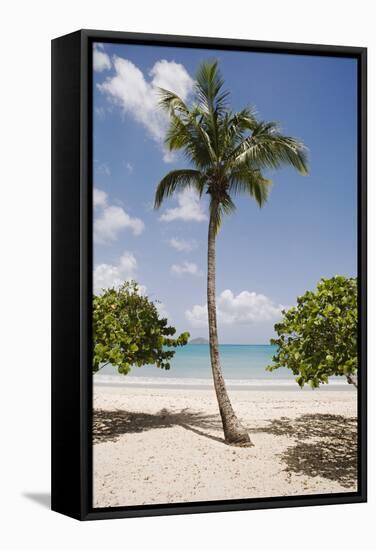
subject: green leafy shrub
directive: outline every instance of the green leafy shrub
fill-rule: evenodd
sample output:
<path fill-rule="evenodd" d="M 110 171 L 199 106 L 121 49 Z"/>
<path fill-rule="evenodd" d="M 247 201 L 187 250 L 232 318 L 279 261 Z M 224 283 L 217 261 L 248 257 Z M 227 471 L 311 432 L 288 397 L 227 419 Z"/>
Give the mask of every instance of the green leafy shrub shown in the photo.
<path fill-rule="evenodd" d="M 357 385 L 357 279 L 340 276 L 336 276 L 330 279 L 321 279 L 315 292 L 308 291 L 302 296 L 297 299 L 297 305 L 285 312 L 281 323 L 276 324 L 275 328 L 278 338 L 272 338 L 270 343 L 279 347 L 273 358 L 273 364 L 266 368 L 269 372 L 281 367 L 289 368 L 297 377 L 296 381 L 302 388 L 307 382 L 314 389 L 322 383 L 327 383 L 330 376 L 346 376 L 349 383 Z"/>
<path fill-rule="evenodd" d="M 189 337 L 189 333 L 185 332 L 176 338 L 172 338 L 176 332 L 175 328 L 168 325 L 167 319 L 160 317 L 156 305 L 146 296 L 140 295 L 138 286 L 135 281 L 126 282 L 118 289 L 108 289 L 101 295 L 93 297 L 93 373 L 97 372 L 105 364 L 110 364 L 118 368 L 119 373 L 128 374 L 132 365 L 140 367 L 147 364 L 151 364 L 163 369 L 170 370 L 170 362 L 175 352 L 171 348 L 187 344 Z"/>

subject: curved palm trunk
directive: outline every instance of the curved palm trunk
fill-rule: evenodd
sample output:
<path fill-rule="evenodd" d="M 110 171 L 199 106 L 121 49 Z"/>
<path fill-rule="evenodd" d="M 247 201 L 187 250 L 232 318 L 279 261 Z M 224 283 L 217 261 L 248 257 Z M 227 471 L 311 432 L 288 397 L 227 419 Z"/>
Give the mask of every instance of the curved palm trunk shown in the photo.
<path fill-rule="evenodd" d="M 207 290 L 208 316 L 210 351 L 212 372 L 216 394 L 224 431 L 225 439 L 228 444 L 240 446 L 252 446 L 248 433 L 239 421 L 234 411 L 227 392 L 221 369 L 218 342 L 216 310 L 216 290 L 215 245 L 216 236 L 214 223 L 211 215 L 210 220 L 208 234 L 208 257 Z"/>

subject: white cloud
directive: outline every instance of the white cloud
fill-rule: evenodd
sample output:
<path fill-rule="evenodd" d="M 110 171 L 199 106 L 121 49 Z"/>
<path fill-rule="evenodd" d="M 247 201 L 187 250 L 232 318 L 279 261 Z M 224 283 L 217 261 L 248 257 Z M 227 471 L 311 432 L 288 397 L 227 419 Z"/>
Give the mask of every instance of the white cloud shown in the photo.
<path fill-rule="evenodd" d="M 155 301 L 154 304 L 157 310 L 160 317 L 163 318 L 169 318 L 169 314 L 164 303 L 159 301 Z"/>
<path fill-rule="evenodd" d="M 197 265 L 197 264 L 190 262 L 186 261 L 181 264 L 174 264 L 171 266 L 171 270 L 173 273 L 180 274 L 188 274 L 200 276 L 202 275 L 202 273 L 199 269 Z"/>
<path fill-rule="evenodd" d="M 126 167 L 129 173 L 132 173 L 133 171 L 133 165 L 129 162 L 127 162 L 126 165 Z"/>
<path fill-rule="evenodd" d="M 199 305 L 194 305 L 191 310 L 186 310 L 185 316 L 189 323 L 194 327 L 206 327 L 208 324 L 207 304 L 203 306 Z M 218 310 L 217 315 L 218 317 Z"/>
<path fill-rule="evenodd" d="M 93 202 L 94 208 L 107 206 L 107 193 L 97 188 L 94 188 L 93 193 Z"/>
<path fill-rule="evenodd" d="M 173 61 L 161 60 L 155 63 L 149 73 L 147 80 L 141 70 L 129 60 L 114 55 L 113 62 L 115 72 L 114 76 L 106 78 L 104 82 L 98 85 L 99 90 L 119 105 L 123 112 L 128 114 L 145 127 L 152 138 L 162 146 L 168 122 L 168 117 L 158 106 L 159 97 L 158 87 L 166 88 L 176 93 L 185 101 L 189 95 L 194 83 L 184 66 Z M 169 163 L 172 159 L 172 155 L 165 151 L 164 160 Z"/>
<path fill-rule="evenodd" d="M 281 315 L 281 311 L 286 307 L 280 304 L 275 304 L 271 299 L 264 295 L 255 292 L 243 291 L 236 295 L 228 289 L 221 293 L 217 299 L 217 316 L 219 324 L 232 325 L 237 323 L 246 324 L 269 321 L 276 321 Z M 202 327 L 207 326 L 207 304 L 203 305 L 195 305 L 189 310 L 185 311 L 186 318 L 193 327 Z"/>
<path fill-rule="evenodd" d="M 99 243 L 104 243 L 116 240 L 119 232 L 124 229 L 130 229 L 135 236 L 140 235 L 144 229 L 144 223 L 140 218 L 132 217 L 121 207 L 108 204 L 108 198 L 107 193 L 95 187 L 93 195 L 93 202 L 95 210 L 94 215 L 94 242 Z"/>
<path fill-rule="evenodd" d="M 101 215 L 96 218 L 94 222 L 94 241 L 101 243 L 116 240 L 118 232 L 128 227 L 136 237 L 141 234 L 144 228 L 144 224 L 141 219 L 131 217 L 126 213 L 124 209 L 118 206 L 109 206 L 102 210 Z"/>
<path fill-rule="evenodd" d="M 177 199 L 179 207 L 168 209 L 163 213 L 159 219 L 163 221 L 169 222 L 177 220 L 190 221 L 196 221 L 198 222 L 205 221 L 207 217 L 203 209 L 202 202 L 194 188 L 186 188 L 185 190 L 178 194 Z"/>
<path fill-rule="evenodd" d="M 194 82 L 183 65 L 173 61 L 161 60 L 156 62 L 150 72 L 150 76 L 152 77 L 151 86 L 154 87 L 166 89 L 175 93 L 185 101 L 193 88 Z"/>
<path fill-rule="evenodd" d="M 171 247 L 180 252 L 189 252 L 193 250 L 197 247 L 197 242 L 193 240 L 188 241 L 183 239 L 175 238 L 171 238 L 168 242 Z"/>
<path fill-rule="evenodd" d="M 102 72 L 102 71 L 111 69 L 111 62 L 109 57 L 103 50 L 103 45 L 101 44 L 96 44 L 93 51 L 93 67 L 94 71 L 98 72 Z"/>
<path fill-rule="evenodd" d="M 137 267 L 137 260 L 131 252 L 125 251 L 119 260 L 119 263 L 114 265 L 103 263 L 96 266 L 93 275 L 93 285 L 95 294 L 99 294 L 104 289 L 118 287 L 125 281 L 134 278 Z"/>

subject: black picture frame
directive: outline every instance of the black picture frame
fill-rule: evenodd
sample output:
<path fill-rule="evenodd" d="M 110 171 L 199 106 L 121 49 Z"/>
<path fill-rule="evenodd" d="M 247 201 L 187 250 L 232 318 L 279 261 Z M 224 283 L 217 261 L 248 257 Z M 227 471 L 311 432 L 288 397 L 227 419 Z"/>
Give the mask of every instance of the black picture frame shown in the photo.
<path fill-rule="evenodd" d="M 367 316 L 366 312 L 367 284 L 366 266 L 367 226 L 366 216 L 367 204 L 366 180 L 367 172 L 367 48 L 271 42 L 88 30 L 81 30 L 52 40 L 52 509 L 77 519 L 84 520 L 242 510 L 365 502 L 367 498 L 367 352 L 366 348 Z M 181 46 L 187 48 L 198 48 L 356 58 L 358 66 L 358 248 L 359 310 L 359 356 L 358 419 L 359 423 L 358 464 L 358 492 L 305 496 L 276 497 L 255 499 L 104 508 L 92 508 L 92 474 L 91 431 L 92 409 L 91 357 L 92 237 L 92 50 L 91 46 L 94 41 L 139 44 L 154 46 Z"/>

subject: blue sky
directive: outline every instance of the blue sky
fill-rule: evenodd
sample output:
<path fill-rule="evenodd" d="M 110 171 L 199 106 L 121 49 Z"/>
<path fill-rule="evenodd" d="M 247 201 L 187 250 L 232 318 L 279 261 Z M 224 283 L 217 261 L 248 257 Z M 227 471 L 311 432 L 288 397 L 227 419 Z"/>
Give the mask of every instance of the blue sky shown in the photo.
<path fill-rule="evenodd" d="M 94 283 L 97 288 L 115 285 L 122 279 L 135 278 L 151 298 L 162 302 L 158 305 L 178 331 L 189 330 L 192 336 L 207 336 L 206 311 L 206 247 L 207 227 L 206 204 L 190 192 L 170 200 L 158 211 L 152 209 L 155 187 L 167 171 L 188 165 L 180 155 L 171 156 L 164 150 L 163 137 L 166 125 L 165 115 L 156 109 L 156 87 L 163 86 L 177 92 L 189 102 L 196 70 L 202 60 L 215 58 L 219 61 L 232 108 L 238 111 L 247 104 L 255 107 L 261 119 L 279 121 L 285 134 L 301 138 L 309 148 L 310 176 L 302 177 L 289 167 L 267 174 L 273 181 L 271 196 L 266 206 L 261 209 L 246 196 L 236 197 L 237 211 L 223 223 L 217 242 L 217 294 L 220 339 L 222 343 L 267 343 L 280 316 L 281 307 L 294 305 L 297 296 L 314 287 L 320 278 L 339 274 L 356 276 L 356 205 L 357 171 L 356 61 L 353 59 L 126 45 L 100 44 L 94 46 L 94 238 Z"/>

